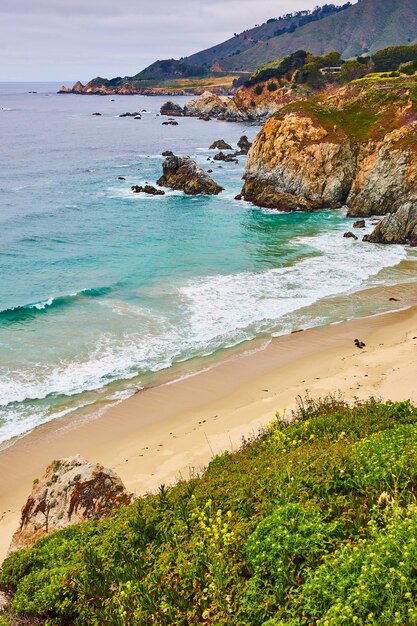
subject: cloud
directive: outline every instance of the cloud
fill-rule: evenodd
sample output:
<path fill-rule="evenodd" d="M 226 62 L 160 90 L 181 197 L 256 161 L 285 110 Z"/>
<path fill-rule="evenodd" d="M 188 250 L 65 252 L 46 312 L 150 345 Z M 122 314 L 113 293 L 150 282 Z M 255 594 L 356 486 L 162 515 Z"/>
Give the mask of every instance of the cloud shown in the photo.
<path fill-rule="evenodd" d="M 87 80 L 96 75 L 108 77 L 134 74 L 155 60 L 165 58 L 180 58 L 216 44 L 249 27 L 290 11 L 313 8 L 318 0 L 257 0 L 256 4 L 251 0 L 179 0 L 174 3 L 167 0 L 117 0 L 1 0 L 0 7 L 1 32 L 0 39 L 3 61 L 0 73 L 0 80 Z M 339 0 L 335 4 L 341 4 L 346 0 Z"/>

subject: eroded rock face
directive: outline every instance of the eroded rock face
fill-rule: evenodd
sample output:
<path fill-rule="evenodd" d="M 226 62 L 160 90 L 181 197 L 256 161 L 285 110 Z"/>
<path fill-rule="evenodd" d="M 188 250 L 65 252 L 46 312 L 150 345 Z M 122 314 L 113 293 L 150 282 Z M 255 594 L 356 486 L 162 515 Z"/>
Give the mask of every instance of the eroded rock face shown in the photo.
<path fill-rule="evenodd" d="M 188 102 L 184 108 L 185 115 L 193 117 L 203 117 L 207 116 L 212 117 L 217 117 L 222 115 L 225 113 L 227 105 L 227 98 L 223 98 L 206 90 L 202 95 L 195 99 Z"/>
<path fill-rule="evenodd" d="M 363 148 L 359 155 L 357 171 L 347 202 L 349 209 L 348 216 L 358 216 L 385 215 L 393 212 L 410 200 L 417 200 L 417 122 L 413 122 L 386 135 L 381 143 L 371 143 Z"/>
<path fill-rule="evenodd" d="M 103 518 L 116 509 L 131 502 L 132 497 L 126 490 L 119 476 L 111 470 L 105 468 L 98 464 L 90 463 L 78 455 L 76 456 L 54 461 L 49 465 L 41 478 L 34 481 L 32 491 L 22 510 L 20 526 L 13 536 L 9 549 L 9 553 L 24 548 L 30 547 L 39 539 L 67 526 L 87 520 L 95 520 Z"/>
<path fill-rule="evenodd" d="M 364 240 L 373 243 L 396 244 L 403 244 L 408 242 L 412 244 L 417 241 L 417 201 L 404 204 L 394 213 L 389 214 L 384 217 L 371 234 L 364 237 Z"/>
<path fill-rule="evenodd" d="M 267 121 L 250 150 L 246 166 L 243 194 L 246 199 L 260 206 L 287 211 L 300 210 L 305 211 L 323 208 L 336 208 L 342 206 L 348 197 L 355 171 L 355 149 L 348 137 L 340 130 L 330 133 L 307 115 L 301 116 L 290 112 L 281 119 L 274 117 Z"/>
<path fill-rule="evenodd" d="M 158 185 L 170 188 L 176 190 L 180 190 L 189 195 L 217 195 L 224 189 L 214 181 L 208 175 L 195 161 L 188 157 L 169 156 L 163 164 L 163 175 L 157 182 Z"/>
<path fill-rule="evenodd" d="M 184 111 L 182 107 L 176 103 L 172 101 L 169 101 L 165 103 L 165 104 L 161 106 L 160 111 L 161 115 L 172 117 L 181 117 L 184 115 Z"/>

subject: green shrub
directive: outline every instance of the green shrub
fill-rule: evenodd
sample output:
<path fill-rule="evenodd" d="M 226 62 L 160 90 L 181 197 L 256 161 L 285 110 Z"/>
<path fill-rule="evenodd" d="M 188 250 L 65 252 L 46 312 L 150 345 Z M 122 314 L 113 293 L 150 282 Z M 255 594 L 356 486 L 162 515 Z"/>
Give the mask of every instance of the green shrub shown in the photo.
<path fill-rule="evenodd" d="M 415 507 L 417 492 L 417 410 L 409 402 L 383 403 L 374 399 L 351 406 L 335 396 L 317 402 L 307 397 L 300 400 L 290 425 L 285 414 L 278 417 L 254 439 L 243 442 L 240 450 L 213 458 L 204 475 L 169 489 L 162 486 L 158 494 L 144 497 L 99 522 L 90 522 L 67 528 L 37 542 L 33 548 L 12 554 L 2 565 L 0 584 L 14 593 L 14 611 L 21 616 L 33 615 L 56 625 L 168 626 L 209 624 L 239 626 L 244 624 L 278 626 L 365 624 L 415 624 L 415 618 L 417 517 Z"/>
<path fill-rule="evenodd" d="M 254 91 L 257 96 L 261 95 L 263 91 L 263 85 L 261 84 L 259 84 L 255 86 Z"/>
<path fill-rule="evenodd" d="M 277 90 L 278 89 L 278 85 L 273 81 L 271 81 L 267 83 L 267 88 L 269 92 L 273 92 Z"/>

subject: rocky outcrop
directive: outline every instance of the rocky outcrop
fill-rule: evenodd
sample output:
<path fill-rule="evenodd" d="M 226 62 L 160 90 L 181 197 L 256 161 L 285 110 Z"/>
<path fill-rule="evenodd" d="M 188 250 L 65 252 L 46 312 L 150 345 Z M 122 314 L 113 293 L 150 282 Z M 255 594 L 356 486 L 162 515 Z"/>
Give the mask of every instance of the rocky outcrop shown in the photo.
<path fill-rule="evenodd" d="M 187 95 L 183 89 L 171 89 L 158 87 L 154 87 L 145 88 L 141 86 L 133 80 L 111 81 L 98 77 L 84 85 L 78 80 L 72 88 L 64 86 L 63 85 L 57 94 L 101 95 L 103 96 L 110 95 L 148 95 L 153 96 L 157 95 L 176 96 Z"/>
<path fill-rule="evenodd" d="M 385 215 L 394 211 L 408 202 L 417 201 L 417 102 L 410 97 L 409 79 L 388 82 L 362 81 L 343 88 L 325 97 L 319 96 L 284 107 L 267 121 L 250 149 L 245 170 L 243 194 L 246 199 L 260 206 L 285 210 L 310 210 L 348 206 L 348 217 Z"/>
<path fill-rule="evenodd" d="M 384 215 L 397 209 L 410 200 L 417 200 L 417 122 L 413 122 L 387 134 L 381 142 L 372 142 L 361 150 L 358 161 L 357 173 L 347 201 L 349 208 L 348 216 L 355 216 Z"/>
<path fill-rule="evenodd" d="M 355 171 L 355 149 L 348 137 L 341 131 L 330 134 L 310 117 L 289 113 L 281 119 L 272 116 L 258 135 L 249 153 L 246 167 L 243 194 L 245 199 L 253 202 L 259 206 L 287 211 L 309 211 L 321 208 L 336 208 L 342 206 L 348 196 Z"/>
<path fill-rule="evenodd" d="M 181 157 L 173 156 L 167 157 L 163 165 L 163 175 L 157 182 L 158 185 L 170 188 L 176 190 L 180 190 L 189 195 L 217 195 L 224 189 L 212 180 L 208 175 L 195 161 L 188 157 Z"/>
<path fill-rule="evenodd" d="M 9 552 L 30 547 L 39 539 L 67 526 L 87 520 L 96 520 L 106 516 L 114 510 L 131 502 L 132 497 L 126 490 L 119 476 L 111 470 L 107 469 L 100 465 L 90 463 L 78 455 L 55 461 L 50 464 L 41 478 L 34 481 L 32 491 L 25 505 L 22 510 L 20 526 L 13 536 Z"/>
<path fill-rule="evenodd" d="M 151 185 L 146 184 L 145 186 L 135 185 L 131 186 L 131 190 L 135 193 L 144 193 L 148 195 L 158 196 L 165 195 L 165 192 L 162 190 L 160 190 Z"/>
<path fill-rule="evenodd" d="M 165 116 L 174 117 L 180 117 L 184 116 L 184 111 L 182 107 L 176 103 L 172 101 L 167 102 L 161 106 L 160 110 L 160 114 Z"/>
<path fill-rule="evenodd" d="M 222 161 L 227 162 L 238 163 L 238 159 L 236 157 L 236 153 L 228 154 L 227 154 L 222 151 L 218 152 L 213 158 L 214 161 Z"/>
<path fill-rule="evenodd" d="M 394 213 L 389 214 L 384 217 L 371 234 L 364 237 L 364 240 L 372 243 L 395 244 L 413 243 L 417 242 L 417 201 L 404 204 Z"/>
<path fill-rule="evenodd" d="M 249 151 L 252 146 L 252 144 L 248 139 L 247 135 L 242 135 L 237 143 L 238 146 L 241 154 L 248 154 Z"/>
<path fill-rule="evenodd" d="M 216 149 L 221 150 L 233 150 L 232 146 L 226 142 L 222 139 L 221 140 L 217 140 L 212 143 L 209 149 L 212 150 Z"/>
<path fill-rule="evenodd" d="M 141 113 L 137 111 L 133 111 L 135 112 L 126 112 L 122 114 L 119 115 L 120 118 L 130 117 L 137 118 L 141 118 Z"/>
<path fill-rule="evenodd" d="M 188 102 L 184 108 L 185 115 L 193 117 L 203 117 L 207 116 L 212 117 L 219 117 L 225 113 L 227 106 L 228 98 L 221 97 L 206 90 L 202 95 L 195 99 Z"/>

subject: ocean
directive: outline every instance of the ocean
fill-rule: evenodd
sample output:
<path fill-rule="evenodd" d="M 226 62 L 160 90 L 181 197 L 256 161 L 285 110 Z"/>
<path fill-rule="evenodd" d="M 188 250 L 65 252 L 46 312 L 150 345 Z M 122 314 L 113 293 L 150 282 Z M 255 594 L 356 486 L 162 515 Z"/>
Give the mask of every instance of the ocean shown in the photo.
<path fill-rule="evenodd" d="M 2 140 L 0 183 L 0 442 L 24 434 L 42 423 L 66 415 L 93 414 L 151 384 L 213 365 L 218 355 L 227 355 L 228 351 L 262 346 L 275 335 L 393 309 L 399 306 L 387 298 L 386 286 L 415 282 L 416 253 L 401 246 L 382 247 L 342 238 L 353 227 L 342 211 L 325 211 L 314 214 L 285 214 L 263 210 L 234 199 L 241 189 L 245 157 L 239 157 L 239 163 L 209 163 L 211 142 L 221 138 L 235 146 L 242 133 L 253 139 L 260 128 L 251 125 L 181 118 L 178 126 L 164 126 L 158 110 L 167 97 L 57 95 L 58 84 L 0 84 L 0 125 Z M 189 197 L 169 189 L 164 197 L 149 197 L 131 192 L 131 184 L 154 183 L 161 174 L 164 149 L 196 159 L 226 190 L 217 197 Z M 142 111 L 142 120 L 118 116 L 127 111 Z M 188 98 L 173 98 L 182 105 Z"/>

